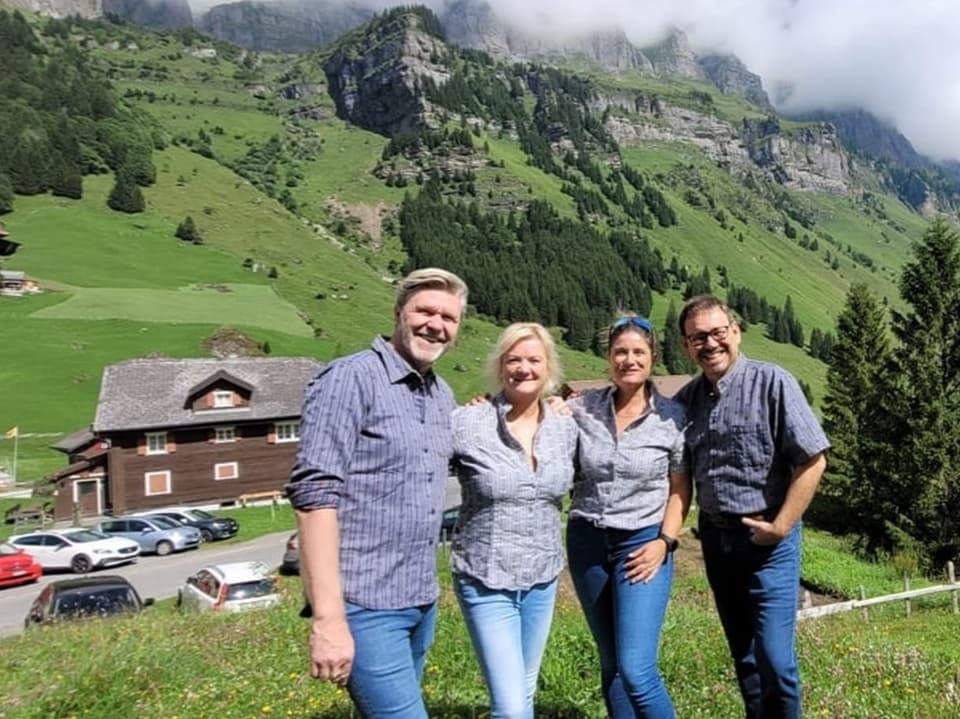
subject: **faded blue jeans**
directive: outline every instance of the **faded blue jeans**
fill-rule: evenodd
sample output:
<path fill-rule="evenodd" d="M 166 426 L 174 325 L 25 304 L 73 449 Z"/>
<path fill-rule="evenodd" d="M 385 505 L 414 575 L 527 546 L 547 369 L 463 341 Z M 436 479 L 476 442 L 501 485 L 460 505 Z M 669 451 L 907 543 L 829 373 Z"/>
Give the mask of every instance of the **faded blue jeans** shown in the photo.
<path fill-rule="evenodd" d="M 436 604 L 396 610 L 379 610 L 367 609 L 348 602 L 346 606 L 348 624 L 354 641 L 356 655 L 346 689 L 363 719 L 428 719 L 420 686 L 428 650 L 433 638 L 436 619 Z"/>
<path fill-rule="evenodd" d="M 674 719 L 674 708 L 657 666 L 660 633 L 672 583 L 673 559 L 671 554 L 651 582 L 631 584 L 625 578 L 624 562 L 632 551 L 656 538 L 660 530 L 659 524 L 635 530 L 603 529 L 583 520 L 574 518 L 569 521 L 567 535 L 568 560 L 575 589 L 597 646 L 601 664 L 601 688 L 610 719 Z"/>
<path fill-rule="evenodd" d="M 772 546 L 757 546 L 750 541 L 750 531 L 745 527 L 719 528 L 701 514 L 699 528 L 707 575 L 733 660 L 747 719 L 799 719 L 801 712 L 800 679 L 795 644 L 796 616 L 799 594 L 801 527 L 799 522 L 783 540 Z"/>
<path fill-rule="evenodd" d="M 534 698 L 540 667 L 552 621 L 557 585 L 557 580 L 535 585 L 528 590 L 495 590 L 466 575 L 458 574 L 454 576 L 454 588 L 489 690 L 491 704 L 490 719 L 533 719 Z"/>

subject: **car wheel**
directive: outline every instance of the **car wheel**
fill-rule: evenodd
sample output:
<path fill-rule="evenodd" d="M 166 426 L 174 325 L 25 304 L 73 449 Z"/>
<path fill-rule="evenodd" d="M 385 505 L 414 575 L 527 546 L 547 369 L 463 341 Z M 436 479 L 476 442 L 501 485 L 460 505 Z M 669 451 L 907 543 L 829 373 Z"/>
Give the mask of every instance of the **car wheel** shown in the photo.
<path fill-rule="evenodd" d="M 200 530 L 201 537 L 201 541 L 205 543 L 213 541 L 214 536 L 211 530 L 204 528 Z"/>
<path fill-rule="evenodd" d="M 71 563 L 71 570 L 75 573 L 86 573 L 90 571 L 92 567 L 92 562 L 86 555 L 80 554 L 72 558 Z"/>
<path fill-rule="evenodd" d="M 172 543 L 168 541 L 159 541 L 156 546 L 156 554 L 159 556 L 165 556 L 171 553 L 174 548 Z"/>

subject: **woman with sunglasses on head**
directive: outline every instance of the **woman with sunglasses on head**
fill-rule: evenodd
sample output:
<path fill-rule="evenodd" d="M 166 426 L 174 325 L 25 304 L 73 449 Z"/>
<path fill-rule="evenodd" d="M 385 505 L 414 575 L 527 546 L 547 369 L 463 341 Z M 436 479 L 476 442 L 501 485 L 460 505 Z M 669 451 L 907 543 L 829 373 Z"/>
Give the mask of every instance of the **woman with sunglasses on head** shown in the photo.
<path fill-rule="evenodd" d="M 490 694 L 490 718 L 533 719 L 533 701 L 542 658 L 552 619 L 558 576 L 564 565 L 561 508 L 573 481 L 578 429 L 572 418 L 548 411 L 543 399 L 559 383 L 559 365 L 554 343 L 546 329 L 536 323 L 516 323 L 504 329 L 489 360 L 490 378 L 499 391 L 490 401 L 460 408 L 453 415 L 454 464 L 462 487 L 462 502 L 451 553 L 455 590 Z"/>
<path fill-rule="evenodd" d="M 601 668 L 601 689 L 611 719 L 672 719 L 676 713 L 657 666 L 659 637 L 672 583 L 674 549 L 691 500 L 691 483 L 683 456 L 683 432 L 686 421 L 683 406 L 658 394 L 649 378 L 656 360 L 656 339 L 648 319 L 631 314 L 618 319 L 609 327 L 607 355 L 612 387 L 587 391 L 568 403 L 579 426 L 578 475 L 574 487 L 567 534 L 568 561 L 576 591 L 598 649 Z"/>

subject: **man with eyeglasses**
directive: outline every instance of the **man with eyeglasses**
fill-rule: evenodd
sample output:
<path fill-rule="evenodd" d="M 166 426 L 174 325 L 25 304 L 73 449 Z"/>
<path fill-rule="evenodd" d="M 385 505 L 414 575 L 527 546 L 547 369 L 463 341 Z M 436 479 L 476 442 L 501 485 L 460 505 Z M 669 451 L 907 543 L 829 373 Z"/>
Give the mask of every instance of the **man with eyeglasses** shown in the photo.
<path fill-rule="evenodd" d="M 699 530 L 707 574 L 734 664 L 748 719 L 797 718 L 801 717 L 801 689 L 795 643 L 796 616 L 799 591 L 801 517 L 811 501 L 824 470 L 829 443 L 793 375 L 777 365 L 749 359 L 740 352 L 741 331 L 730 309 L 717 297 L 702 295 L 689 299 L 678 317 L 685 350 L 703 371 L 676 396 L 687 408 L 686 447 L 699 505 Z"/>

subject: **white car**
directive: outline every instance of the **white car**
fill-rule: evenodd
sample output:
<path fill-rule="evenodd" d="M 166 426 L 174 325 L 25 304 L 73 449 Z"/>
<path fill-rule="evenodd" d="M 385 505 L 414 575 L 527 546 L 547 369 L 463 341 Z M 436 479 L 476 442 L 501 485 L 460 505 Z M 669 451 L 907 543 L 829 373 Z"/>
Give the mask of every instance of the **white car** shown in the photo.
<path fill-rule="evenodd" d="M 26 550 L 39 562 L 45 571 L 49 569 L 69 569 L 76 573 L 86 573 L 93 569 L 112 566 L 135 561 L 140 553 L 139 543 L 128 539 L 108 536 L 93 530 L 81 528 L 39 531 L 13 536 L 7 541 Z"/>
<path fill-rule="evenodd" d="M 185 611 L 207 611 L 211 610 L 238 611 L 275 606 L 281 602 L 272 571 L 264 562 L 236 562 L 207 566 L 188 578 L 178 591 L 178 606 Z"/>

